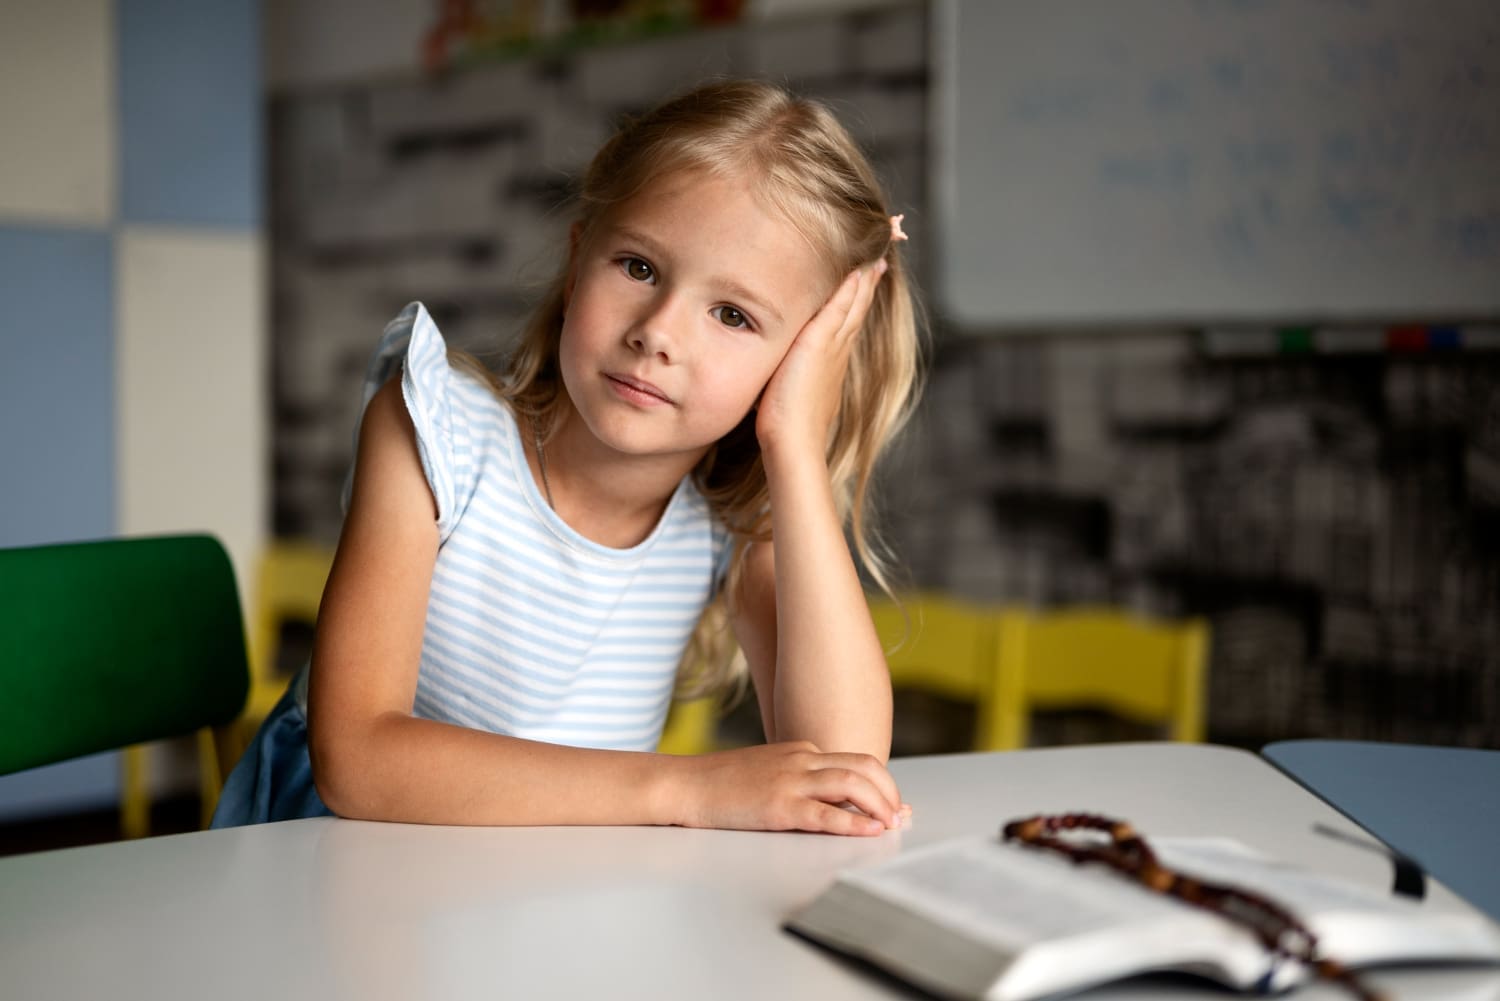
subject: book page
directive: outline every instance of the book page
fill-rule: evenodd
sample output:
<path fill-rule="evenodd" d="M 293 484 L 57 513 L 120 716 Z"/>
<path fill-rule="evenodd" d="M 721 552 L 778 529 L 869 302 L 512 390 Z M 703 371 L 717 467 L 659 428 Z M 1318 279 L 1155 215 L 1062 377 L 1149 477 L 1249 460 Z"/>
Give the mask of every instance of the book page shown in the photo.
<path fill-rule="evenodd" d="M 1060 857 L 984 839 L 959 844 L 951 843 L 902 855 L 877 868 L 846 873 L 841 879 L 902 901 L 904 905 L 945 923 L 957 923 L 998 947 L 1014 953 L 1046 940 L 1119 927 L 1123 923 L 1179 916 L 1183 908 L 1099 867 L 1076 867 Z"/>
<path fill-rule="evenodd" d="M 1273 900 L 1300 918 L 1318 937 L 1321 950 L 1349 965 L 1429 959 L 1500 959 L 1500 929 L 1476 911 L 1445 911 L 1341 878 L 1314 872 L 1259 855 L 1229 839 L 1161 839 L 1153 842 L 1160 859 L 1167 866 L 1206 881 L 1241 887 Z"/>
<path fill-rule="evenodd" d="M 955 978 L 962 969 L 965 990 L 1003 1001 L 1071 990 L 1148 970 L 1171 969 L 1197 973 L 1244 987 L 1258 980 L 1269 967 L 1268 957 L 1248 932 L 1209 914 L 1153 893 L 1101 866 L 1077 866 L 1058 856 L 989 839 L 974 839 L 911 852 L 872 869 L 851 871 L 839 877 L 844 889 L 860 890 L 907 918 L 898 923 L 888 914 L 881 917 L 880 943 L 866 942 L 868 954 L 878 959 L 898 956 L 905 971 Z M 923 929 L 922 940 L 942 939 L 945 962 L 933 965 L 914 946 L 916 930 Z M 859 938 L 858 924 L 867 916 L 845 897 L 850 925 L 840 922 L 843 938 Z M 964 955 L 955 942 L 968 942 L 984 956 Z M 983 990 L 974 991 L 972 981 L 984 972 Z"/>

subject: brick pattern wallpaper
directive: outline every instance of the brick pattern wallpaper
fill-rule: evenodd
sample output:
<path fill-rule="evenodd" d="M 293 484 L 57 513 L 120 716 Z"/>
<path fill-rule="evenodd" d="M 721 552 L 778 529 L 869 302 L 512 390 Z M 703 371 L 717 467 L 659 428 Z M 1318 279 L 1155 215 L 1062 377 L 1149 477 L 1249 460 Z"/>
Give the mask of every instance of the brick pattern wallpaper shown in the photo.
<path fill-rule="evenodd" d="M 1490 355 L 1439 357 L 1278 357 L 1252 360 L 1215 358 L 1192 332 L 1141 334 L 1009 339 L 943 344 L 920 421 L 908 437 L 889 517 L 915 580 L 979 598 L 1042 605 L 1100 601 L 1160 614 L 1203 614 L 1213 627 L 1209 729 L 1214 739 L 1257 746 L 1267 740 L 1311 736 L 1500 747 L 1500 358 Z"/>

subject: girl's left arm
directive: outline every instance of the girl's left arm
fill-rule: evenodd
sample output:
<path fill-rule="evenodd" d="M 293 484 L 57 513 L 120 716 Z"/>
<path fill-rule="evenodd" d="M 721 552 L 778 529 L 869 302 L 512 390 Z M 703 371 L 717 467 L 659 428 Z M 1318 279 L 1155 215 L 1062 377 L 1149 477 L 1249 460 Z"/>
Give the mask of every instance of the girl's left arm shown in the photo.
<path fill-rule="evenodd" d="M 773 542 L 754 544 L 747 555 L 744 582 L 732 609 L 736 636 L 749 662 L 768 742 L 808 740 L 823 751 L 862 752 L 886 762 L 891 748 L 892 702 L 889 673 L 837 510 L 825 457 L 827 431 L 833 419 L 849 355 L 876 286 L 885 271 L 884 262 L 854 271 L 798 336 L 763 395 L 756 421 L 768 483 Z"/>

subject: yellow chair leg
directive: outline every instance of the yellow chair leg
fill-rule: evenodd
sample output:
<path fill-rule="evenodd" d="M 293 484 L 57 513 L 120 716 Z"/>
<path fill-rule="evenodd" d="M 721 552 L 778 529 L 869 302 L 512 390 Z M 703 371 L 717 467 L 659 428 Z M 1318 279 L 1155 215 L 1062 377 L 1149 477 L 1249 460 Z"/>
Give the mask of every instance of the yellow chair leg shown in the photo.
<path fill-rule="evenodd" d="M 121 833 L 124 838 L 131 839 L 143 837 L 149 834 L 149 796 L 147 788 L 147 774 L 146 745 L 133 745 L 121 751 L 122 783 L 120 806 Z"/>
<path fill-rule="evenodd" d="M 987 696 L 980 704 L 976 749 L 987 751 L 1022 749 L 1029 743 L 1029 720 L 1025 704 L 1025 676 L 1028 639 L 1026 613 L 1014 610 L 1003 610 L 994 616 L 991 651 L 995 668 Z"/>
<path fill-rule="evenodd" d="M 1209 628 L 1205 620 L 1195 618 L 1183 629 L 1178 652 L 1177 677 L 1177 699 L 1179 708 L 1171 728 L 1171 739 L 1189 742 L 1202 742 L 1205 738 L 1206 675 L 1209 652 Z"/>
<path fill-rule="evenodd" d="M 196 736 L 199 771 L 200 815 L 200 829 L 207 829 L 211 821 L 221 788 L 219 754 L 215 733 L 212 728 L 202 728 L 197 731 Z"/>

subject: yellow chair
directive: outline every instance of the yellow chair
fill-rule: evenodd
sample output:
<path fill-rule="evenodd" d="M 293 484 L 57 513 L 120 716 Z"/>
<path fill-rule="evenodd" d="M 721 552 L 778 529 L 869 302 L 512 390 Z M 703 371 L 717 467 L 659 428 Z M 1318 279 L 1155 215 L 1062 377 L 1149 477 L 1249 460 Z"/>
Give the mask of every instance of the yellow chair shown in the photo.
<path fill-rule="evenodd" d="M 149 836 L 151 800 L 148 756 L 152 747 L 147 744 L 133 744 L 120 751 L 121 780 L 119 803 L 121 834 L 123 838 L 134 839 Z M 195 735 L 195 747 L 198 761 L 199 827 L 206 829 L 210 823 L 224 779 L 240 750 L 234 727 L 230 727 L 226 737 L 210 728 L 200 728 Z"/>
<path fill-rule="evenodd" d="M 689 701 L 673 702 L 657 748 L 658 752 L 677 755 L 693 755 L 707 753 L 716 749 L 716 734 L 718 713 L 715 698 L 706 697 Z"/>
<path fill-rule="evenodd" d="M 883 596 L 869 597 L 871 616 L 886 657 L 894 687 L 910 687 L 971 703 L 976 707 L 975 750 L 993 749 L 986 736 L 996 730 L 996 625 L 993 613 L 985 607 L 931 592 L 908 595 L 895 602 Z"/>
<path fill-rule="evenodd" d="M 284 693 L 290 679 L 277 668 L 283 627 L 290 622 L 315 625 L 324 589 L 334 556 L 333 548 L 305 541 L 279 540 L 269 544 L 259 563 L 250 636 L 251 691 L 240 723 L 243 741 L 247 743 Z"/>
<path fill-rule="evenodd" d="M 1019 748 L 1027 745 L 1029 715 L 1039 709 L 1096 707 L 1135 721 L 1162 724 L 1170 740 L 1201 741 L 1204 737 L 1209 627 L 1203 619 L 1168 622 L 1145 620 L 1115 610 L 1098 608 L 1039 613 L 1007 609 L 998 615 L 998 668 L 993 711 L 983 721 L 983 743 L 994 748 Z"/>

